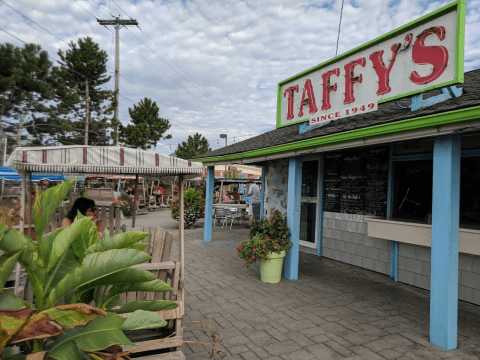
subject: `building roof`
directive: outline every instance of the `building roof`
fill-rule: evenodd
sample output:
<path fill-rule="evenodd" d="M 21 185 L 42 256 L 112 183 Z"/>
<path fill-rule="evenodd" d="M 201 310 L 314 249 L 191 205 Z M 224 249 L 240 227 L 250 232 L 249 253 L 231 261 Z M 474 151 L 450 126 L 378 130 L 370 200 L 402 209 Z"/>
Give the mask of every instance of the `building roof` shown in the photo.
<path fill-rule="evenodd" d="M 301 134 L 299 132 L 300 127 L 305 124 L 296 124 L 280 128 L 223 148 L 203 154 L 196 158 L 205 163 L 220 160 L 222 156 L 231 159 L 240 158 L 247 152 L 252 152 L 253 158 L 255 150 L 270 148 L 288 144 L 303 143 L 306 147 L 310 143 L 315 144 L 304 140 L 323 138 L 336 134 L 345 134 L 356 130 L 365 129 L 387 124 L 395 123 L 411 119 L 430 119 L 439 114 L 471 108 L 475 108 L 476 115 L 475 119 L 479 120 L 480 108 L 480 68 L 466 73 L 464 83 L 456 86 L 463 89 L 463 95 L 413 112 L 408 108 L 402 108 L 396 104 L 406 107 L 410 106 L 410 97 L 384 103 L 378 104 L 378 110 L 364 114 L 340 119 L 321 126 L 317 126 L 310 130 Z M 424 100 L 432 96 L 439 95 L 439 89 L 424 92 Z M 457 122 L 473 120 L 468 118 L 465 113 Z M 424 127 L 439 125 L 425 121 Z M 279 153 L 286 150 L 278 148 Z M 359 136 L 361 132 L 355 131 Z"/>

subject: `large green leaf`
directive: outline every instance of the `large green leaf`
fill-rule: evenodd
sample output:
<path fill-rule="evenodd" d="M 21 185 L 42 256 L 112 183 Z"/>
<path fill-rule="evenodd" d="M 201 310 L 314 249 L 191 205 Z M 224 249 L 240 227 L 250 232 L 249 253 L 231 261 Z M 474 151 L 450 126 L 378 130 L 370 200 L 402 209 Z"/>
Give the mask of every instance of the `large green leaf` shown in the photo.
<path fill-rule="evenodd" d="M 48 264 L 50 254 L 51 254 L 52 249 L 54 241 L 54 240 L 59 233 L 65 230 L 65 228 L 58 228 L 52 232 L 39 244 L 38 249 L 41 259 L 43 264 Z"/>
<path fill-rule="evenodd" d="M 14 229 L 9 229 L 4 235 L 2 240 L 0 242 L 0 249 L 6 253 L 13 253 L 23 249 L 18 260 L 24 268 L 31 267 L 32 265 L 36 265 L 38 258 L 37 247 L 35 243 L 29 238 L 22 233 Z"/>
<path fill-rule="evenodd" d="M 110 237 L 108 237 L 101 242 L 99 242 L 90 247 L 85 253 L 87 255 L 93 253 L 102 252 L 114 249 L 119 249 L 126 248 L 134 244 L 150 235 L 149 233 L 136 231 L 129 231 L 131 232 L 120 233 Z"/>
<path fill-rule="evenodd" d="M 8 291 L 3 291 L 0 295 L 0 310 L 18 310 L 32 305 L 28 303 L 22 299 L 13 294 L 12 292 Z"/>
<path fill-rule="evenodd" d="M 15 229 L 9 229 L 4 235 L 4 236 L 0 243 L 0 250 L 2 250 L 6 253 L 13 253 L 22 249 L 18 261 L 27 272 L 30 278 L 32 285 L 32 289 L 37 295 L 41 290 L 41 286 L 39 279 L 43 278 L 44 272 L 42 266 L 42 262 L 39 258 L 37 245 L 29 238 Z"/>
<path fill-rule="evenodd" d="M 89 218 L 84 218 L 75 221 L 69 226 L 67 227 L 54 238 L 50 255 L 47 268 L 47 272 L 51 270 L 57 263 L 67 250 L 70 246 L 77 238 L 81 236 L 83 232 L 91 226 L 92 222 Z"/>
<path fill-rule="evenodd" d="M 133 312 L 137 310 L 154 311 L 162 311 L 167 310 L 174 309 L 178 307 L 177 303 L 173 301 L 163 300 L 147 300 L 143 301 L 132 301 L 124 303 L 119 309 L 109 310 L 119 314 L 125 313 L 129 313 Z"/>
<path fill-rule="evenodd" d="M 121 249 L 117 250 L 110 250 L 105 252 L 92 254 L 86 256 L 82 264 L 66 275 L 48 294 L 48 307 L 53 306 L 65 295 L 85 285 L 90 282 L 97 280 L 103 277 L 117 272 L 123 269 L 148 261 L 151 257 L 147 254 L 138 250 L 128 249 Z"/>
<path fill-rule="evenodd" d="M 120 284 L 124 284 L 146 282 L 154 280 L 157 278 L 155 275 L 145 270 L 133 268 L 126 268 L 110 275 L 108 275 L 97 280 L 89 283 L 81 287 L 76 291 L 75 296 L 77 297 L 84 292 L 94 288 L 111 285 Z"/>
<path fill-rule="evenodd" d="M 107 301 L 114 296 L 123 293 L 135 291 L 158 292 L 168 292 L 173 290 L 172 288 L 160 279 L 156 279 L 151 281 L 138 283 L 114 285 L 109 291 L 105 299 Z"/>
<path fill-rule="evenodd" d="M 167 325 L 167 322 L 161 317 L 157 314 L 149 311 L 137 310 L 130 315 L 122 325 L 122 330 L 132 330 L 151 329 L 163 327 Z"/>
<path fill-rule="evenodd" d="M 57 336 L 54 343 L 49 351 L 48 356 L 58 360 L 70 360 L 75 359 L 72 344 L 85 351 L 92 351 L 104 349 L 112 345 L 116 344 L 133 346 L 134 345 L 123 333 L 121 329 L 126 320 L 117 314 L 109 313 L 107 317 L 97 317 L 87 325 L 65 330 L 65 333 Z"/>
<path fill-rule="evenodd" d="M 76 180 L 72 179 L 73 180 L 68 180 L 57 186 L 51 188 L 39 195 L 37 195 L 33 208 L 33 219 L 35 226 L 35 232 L 37 240 L 43 239 L 43 234 L 49 220 L 64 199 L 73 187 Z"/>
<path fill-rule="evenodd" d="M 7 253 L 0 256 L 0 293 L 1 293 L 5 285 L 8 280 L 10 275 L 15 267 L 16 264 L 21 252 L 21 248 L 20 250 L 14 253 Z"/>

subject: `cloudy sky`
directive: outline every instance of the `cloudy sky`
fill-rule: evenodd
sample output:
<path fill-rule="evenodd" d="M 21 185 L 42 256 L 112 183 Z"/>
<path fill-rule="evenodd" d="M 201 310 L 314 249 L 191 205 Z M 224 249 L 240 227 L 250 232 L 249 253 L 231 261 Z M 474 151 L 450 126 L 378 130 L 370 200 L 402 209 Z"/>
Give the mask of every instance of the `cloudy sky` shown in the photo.
<path fill-rule="evenodd" d="M 96 19 L 129 18 L 137 20 L 140 27 L 130 26 L 120 29 L 120 119 L 124 124 L 129 122 L 128 108 L 145 97 L 153 98 L 160 108 L 160 115 L 170 120 L 172 139 L 161 141 L 155 150 L 167 155 L 174 151 L 178 143 L 197 132 L 206 137 L 214 150 L 225 145 L 225 139 L 219 139 L 219 134 L 227 133 L 229 145 L 275 128 L 277 82 L 287 78 L 335 56 L 342 1 L 272 0 L 170 0 L 0 0 L 0 42 L 24 46 L 20 40 L 39 44 L 48 51 L 51 59 L 58 59 L 57 49 L 67 50 L 69 43 L 90 35 L 109 55 L 109 72 L 113 79 L 108 86 L 113 89 L 114 61 L 114 28 L 99 25 Z M 344 0 L 338 55 L 422 16 L 449 3 L 449 1 L 377 0 Z M 467 11 L 465 53 L 465 71 L 480 68 L 480 0 L 467 0 Z"/>

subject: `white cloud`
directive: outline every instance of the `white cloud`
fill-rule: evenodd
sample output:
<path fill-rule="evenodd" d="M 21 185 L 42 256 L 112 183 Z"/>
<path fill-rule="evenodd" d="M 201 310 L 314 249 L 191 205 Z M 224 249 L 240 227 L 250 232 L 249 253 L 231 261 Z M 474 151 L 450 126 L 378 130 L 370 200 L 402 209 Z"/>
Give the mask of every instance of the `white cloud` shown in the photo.
<path fill-rule="evenodd" d="M 171 153 L 179 142 L 184 141 L 189 135 L 199 132 L 209 139 L 214 150 L 225 143 L 217 137 L 222 132 L 237 142 L 257 133 L 272 129 L 275 125 L 277 83 L 335 56 L 341 1 L 322 2 L 275 0 L 249 1 L 227 0 L 144 1 L 114 0 L 89 0 L 65 1 L 43 0 L 4 0 L 10 5 L 65 41 L 75 41 L 80 37 L 91 36 L 109 55 L 109 73 L 113 76 L 109 87 L 113 88 L 114 50 L 113 26 L 106 28 L 98 24 L 95 18 L 110 19 L 112 15 L 127 18 L 124 12 L 138 21 L 143 32 L 133 26 L 121 29 L 120 58 L 121 75 L 120 84 L 120 117 L 123 122 L 128 122 L 128 107 L 134 105 L 127 98 L 136 102 L 149 96 L 159 104 L 161 116 L 171 121 L 173 138 L 165 141 L 156 150 L 166 154 Z M 445 5 L 447 1 L 425 1 L 403 0 L 393 1 L 359 0 L 353 1 L 345 0 L 338 53 L 345 52 Z M 67 50 L 66 44 L 21 16 L 4 4 L 0 4 L 3 23 L 1 27 L 24 41 L 39 43 L 56 60 L 58 49 Z M 467 12 L 465 50 L 465 71 L 480 67 L 480 0 L 467 1 Z M 0 32 L 0 42 L 10 42 L 21 47 L 22 43 L 4 32 Z"/>

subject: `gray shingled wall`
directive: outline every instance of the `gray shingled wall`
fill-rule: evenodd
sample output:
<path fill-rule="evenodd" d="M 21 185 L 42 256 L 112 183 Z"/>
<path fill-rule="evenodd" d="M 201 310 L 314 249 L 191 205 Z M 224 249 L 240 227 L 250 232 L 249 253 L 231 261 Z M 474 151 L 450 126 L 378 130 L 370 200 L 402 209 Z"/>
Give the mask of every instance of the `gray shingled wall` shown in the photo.
<path fill-rule="evenodd" d="M 430 286 L 431 252 L 430 248 L 401 243 L 399 245 L 399 281 L 408 284 L 429 290 Z M 480 305 L 480 257 L 466 254 L 459 254 L 459 299 L 468 302 Z"/>
<path fill-rule="evenodd" d="M 323 256 L 336 260 L 378 272 L 385 274 L 389 274 L 390 270 L 390 241 L 382 239 L 371 238 L 367 234 L 367 225 L 364 215 L 348 214 L 342 213 L 324 212 L 323 245 Z"/>

